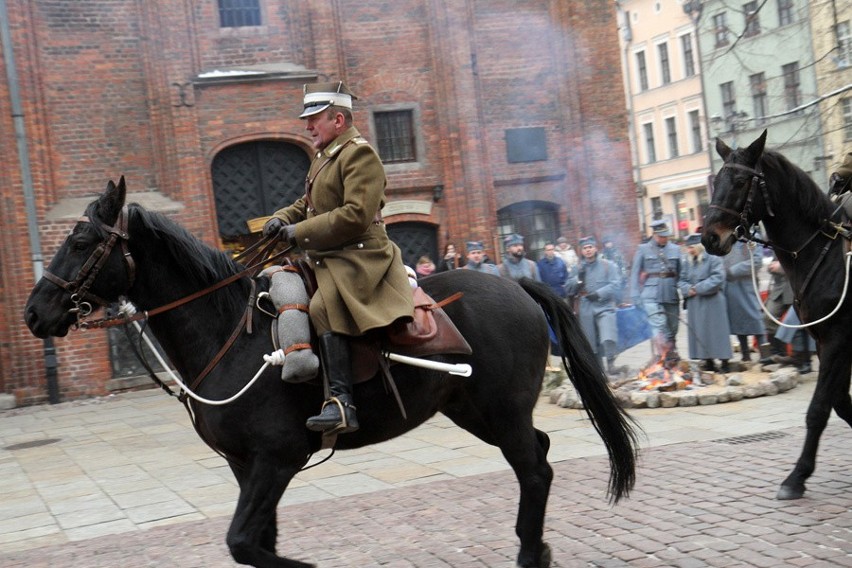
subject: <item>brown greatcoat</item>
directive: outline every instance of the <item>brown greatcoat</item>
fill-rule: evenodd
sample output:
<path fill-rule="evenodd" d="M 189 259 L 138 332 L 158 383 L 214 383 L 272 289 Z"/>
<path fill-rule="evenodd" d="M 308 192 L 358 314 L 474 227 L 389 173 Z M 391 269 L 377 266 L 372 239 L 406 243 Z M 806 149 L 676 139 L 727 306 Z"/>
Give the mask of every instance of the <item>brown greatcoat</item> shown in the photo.
<path fill-rule="evenodd" d="M 318 290 L 310 306 L 311 317 L 318 333 L 333 332 L 353 336 L 361 335 L 372 329 L 388 326 L 399 318 L 410 318 L 414 312 L 412 292 L 399 249 L 388 237 L 383 222 L 377 221 L 380 209 L 384 206 L 385 172 L 378 155 L 354 127 L 350 127 L 315 156 L 307 178 L 313 182 L 309 199 L 314 211 L 304 196 L 290 206 L 277 211 L 273 214 L 287 223 L 296 223 L 296 242 L 309 256 L 316 275 Z"/>

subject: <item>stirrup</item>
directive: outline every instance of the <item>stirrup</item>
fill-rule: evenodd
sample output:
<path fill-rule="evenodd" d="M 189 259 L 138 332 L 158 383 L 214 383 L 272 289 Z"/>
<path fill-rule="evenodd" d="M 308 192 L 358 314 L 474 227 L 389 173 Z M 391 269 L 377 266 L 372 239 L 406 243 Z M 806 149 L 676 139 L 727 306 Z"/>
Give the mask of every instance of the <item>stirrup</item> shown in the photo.
<path fill-rule="evenodd" d="M 340 415 L 340 422 L 335 426 L 326 430 L 321 430 L 324 436 L 328 436 L 356 431 L 359 428 L 351 426 L 347 414 L 346 409 L 348 408 L 355 412 L 358 410 L 353 404 L 345 404 L 337 396 L 333 396 L 323 402 L 320 412 L 320 417 L 328 404 L 336 404 Z"/>

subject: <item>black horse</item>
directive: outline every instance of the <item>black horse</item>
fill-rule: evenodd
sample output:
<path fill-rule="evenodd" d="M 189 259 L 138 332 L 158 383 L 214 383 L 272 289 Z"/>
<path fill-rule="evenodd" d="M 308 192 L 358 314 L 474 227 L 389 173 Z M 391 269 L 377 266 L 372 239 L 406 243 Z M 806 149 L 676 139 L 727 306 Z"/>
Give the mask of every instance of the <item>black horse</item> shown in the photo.
<path fill-rule="evenodd" d="M 473 348 L 473 355 L 436 357 L 444 362 L 469 363 L 474 371 L 469 378 L 399 364 L 392 369 L 407 415 L 405 419 L 381 379 L 370 380 L 356 386 L 360 431 L 338 437 L 337 448 L 351 449 L 401 436 L 439 411 L 482 440 L 499 448 L 517 475 L 521 493 L 515 532 L 520 540 L 518 566 L 543 568 L 550 565 L 550 549 L 542 540 L 552 470 L 546 459 L 550 438 L 533 426 L 532 412 L 539 396 L 549 344 L 548 319 L 566 353 L 563 360 L 593 424 L 608 450 L 611 468 L 608 492 L 614 501 L 628 494 L 635 480 L 636 438 L 633 423 L 616 403 L 601 368 L 571 311 L 543 285 L 528 280 L 519 285 L 506 279 L 458 269 L 423 280 L 422 287 L 437 301 L 459 291 L 465 296 L 444 308 Z M 218 354 L 246 313 L 253 280 L 246 276 L 235 278 L 244 268 L 225 254 L 206 246 L 172 221 L 132 203 L 126 207 L 124 178 L 116 185 L 109 181 L 106 192 L 91 205 L 53 258 L 43 279 L 34 287 L 24 312 L 27 324 L 36 337 L 65 336 L 91 302 L 103 305 L 127 296 L 141 310 L 153 311 L 232 277 L 234 281 L 216 291 L 150 317 L 149 326 L 182 378 L 197 377 Z M 241 490 L 226 541 L 236 562 L 263 567 L 305 567 L 311 564 L 276 556 L 276 507 L 289 482 L 320 447 L 321 436 L 305 429 L 305 420 L 318 409 L 324 395 L 319 385 L 282 383 L 279 370 L 271 368 L 240 399 L 220 407 L 189 402 L 199 434 L 226 457 Z M 256 330 L 269 328 L 270 317 L 250 305 L 255 333 L 242 332 L 196 390 L 208 399 L 224 399 L 239 391 L 262 364 L 262 355 L 273 350 L 270 336 Z M 269 281 L 259 278 L 257 288 L 266 289 Z"/>
<path fill-rule="evenodd" d="M 716 139 L 716 149 L 724 162 L 715 179 L 712 201 L 704 220 L 702 242 L 711 254 L 726 255 L 737 238 L 752 238 L 749 232 L 754 224 L 762 221 L 770 244 L 789 278 L 795 293 L 795 305 L 802 322 L 816 322 L 839 308 L 834 315 L 808 329 L 817 341 L 820 364 L 817 385 L 806 415 L 807 434 L 802 452 L 793 471 L 783 482 L 777 495 L 777 499 L 798 499 L 805 493 L 805 482 L 814 471 L 819 441 L 833 408 L 840 417 L 852 426 L 852 401 L 849 393 L 852 364 L 852 293 L 843 296 L 849 242 L 848 227 L 841 224 L 842 213 L 808 176 L 779 153 L 765 148 L 765 132 L 747 147 L 733 150 L 720 140 Z"/>

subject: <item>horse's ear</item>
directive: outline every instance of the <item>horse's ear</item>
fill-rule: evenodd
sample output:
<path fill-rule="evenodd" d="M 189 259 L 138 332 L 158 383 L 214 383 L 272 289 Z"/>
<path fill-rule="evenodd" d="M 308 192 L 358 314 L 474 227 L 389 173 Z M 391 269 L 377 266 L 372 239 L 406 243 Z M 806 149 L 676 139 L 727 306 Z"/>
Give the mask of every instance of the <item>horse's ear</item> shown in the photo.
<path fill-rule="evenodd" d="M 717 137 L 715 145 L 716 150 L 719 155 L 723 160 L 723 161 L 727 161 L 728 157 L 733 150 L 723 142 L 721 138 Z"/>
<path fill-rule="evenodd" d="M 98 200 L 98 210 L 102 221 L 110 225 L 115 223 L 121 210 L 124 205 L 126 197 L 126 185 L 124 176 L 122 176 L 117 186 L 111 179 L 108 183 L 105 192 Z"/>
<path fill-rule="evenodd" d="M 767 130 L 764 130 L 762 134 L 754 141 L 751 143 L 747 149 L 748 154 L 755 164 L 759 160 L 763 153 L 767 136 Z"/>

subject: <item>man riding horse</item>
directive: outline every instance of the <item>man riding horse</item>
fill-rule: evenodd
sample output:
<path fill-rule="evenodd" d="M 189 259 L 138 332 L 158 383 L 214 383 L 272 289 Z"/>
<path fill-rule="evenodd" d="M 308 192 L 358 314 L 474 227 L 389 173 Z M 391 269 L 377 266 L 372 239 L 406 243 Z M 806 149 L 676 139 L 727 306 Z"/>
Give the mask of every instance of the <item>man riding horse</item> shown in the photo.
<path fill-rule="evenodd" d="M 320 352 L 330 393 L 319 414 L 308 419 L 306 425 L 309 429 L 326 433 L 351 433 L 359 428 L 352 392 L 352 377 L 350 365 L 350 338 L 363 335 L 368 331 L 411 320 L 414 309 L 411 289 L 399 248 L 389 239 L 380 212 L 385 202 L 386 175 L 379 156 L 353 125 L 351 109 L 354 96 L 342 81 L 305 85 L 303 118 L 316 151 L 307 176 L 305 195 L 292 204 L 275 212 L 263 229 L 264 236 L 277 235 L 307 252 L 316 277 L 317 289 L 310 302 L 309 314 L 319 339 Z"/>

